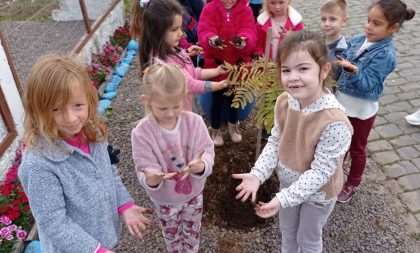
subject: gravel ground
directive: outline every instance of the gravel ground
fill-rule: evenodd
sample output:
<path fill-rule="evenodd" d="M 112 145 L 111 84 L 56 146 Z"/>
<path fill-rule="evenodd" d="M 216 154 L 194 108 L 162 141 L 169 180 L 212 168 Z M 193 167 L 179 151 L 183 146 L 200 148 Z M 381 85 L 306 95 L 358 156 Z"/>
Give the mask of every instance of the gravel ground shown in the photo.
<path fill-rule="evenodd" d="M 357 197 L 347 204 L 337 204 L 324 230 L 324 252 L 376 252 L 380 253 L 395 252 L 420 252 L 418 242 L 412 239 L 406 232 L 402 220 L 399 215 L 402 210 L 401 204 L 376 181 L 376 166 L 368 162 L 367 174 Z M 110 143 L 121 150 L 119 169 L 123 180 L 129 191 L 140 206 L 153 207 L 150 201 L 136 179 L 131 153 L 130 132 L 144 113 L 143 109 L 138 99 L 140 94 L 139 67 L 136 60 L 118 90 L 119 95 L 112 103 L 113 115 L 107 120 L 110 134 Z M 272 220 L 267 228 L 254 228 L 247 231 L 216 227 L 204 223 L 202 229 L 202 240 L 199 252 L 280 252 L 281 238 L 278 228 L 278 218 Z M 143 241 L 131 236 L 125 231 L 116 252 L 165 252 L 163 239 L 158 224 L 154 221 L 150 232 Z M 156 220 L 156 216 L 152 215 L 151 219 Z M 227 205 L 220 208 L 229 208 Z"/>
<path fill-rule="evenodd" d="M 22 85 L 26 85 L 27 77 L 32 66 L 39 57 L 45 54 L 50 53 L 70 52 L 86 32 L 83 21 L 70 21 L 66 22 L 46 21 L 33 21 L 29 22 L 21 21 L 0 21 L 0 27 L 7 41 L 19 79 Z"/>

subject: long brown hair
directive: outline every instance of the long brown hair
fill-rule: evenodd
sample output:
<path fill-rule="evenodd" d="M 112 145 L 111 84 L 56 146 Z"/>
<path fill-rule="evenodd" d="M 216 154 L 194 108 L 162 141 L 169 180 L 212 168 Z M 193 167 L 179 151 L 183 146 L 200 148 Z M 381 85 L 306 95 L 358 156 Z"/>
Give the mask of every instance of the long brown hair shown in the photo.
<path fill-rule="evenodd" d="M 141 7 L 137 0 L 134 2 L 132 10 L 132 16 L 130 30 L 133 39 L 138 40 L 141 49 L 139 54 L 141 67 L 144 70 L 150 62 L 151 55 L 155 56 L 165 61 L 168 55 L 174 53 L 172 48 L 165 42 L 165 37 L 168 30 L 172 27 L 174 18 L 177 15 L 183 16 L 183 10 L 181 5 L 175 0 L 150 0 L 145 6 Z"/>
<path fill-rule="evenodd" d="M 24 137 L 26 145 L 30 148 L 38 145 L 40 139 L 46 139 L 50 145 L 54 145 L 55 141 L 61 138 L 53 117 L 53 108 L 58 101 L 67 104 L 69 100 L 72 85 L 81 85 L 85 92 L 88 102 L 88 119 L 82 129 L 84 139 L 89 142 L 105 140 L 107 136 L 104 123 L 101 120 L 98 113 L 98 99 L 96 91 L 93 86 L 83 63 L 75 55 L 65 55 L 51 54 L 39 58 L 33 67 L 29 75 L 28 82 L 24 96 L 24 100 L 25 116 L 24 121 L 25 135 Z"/>

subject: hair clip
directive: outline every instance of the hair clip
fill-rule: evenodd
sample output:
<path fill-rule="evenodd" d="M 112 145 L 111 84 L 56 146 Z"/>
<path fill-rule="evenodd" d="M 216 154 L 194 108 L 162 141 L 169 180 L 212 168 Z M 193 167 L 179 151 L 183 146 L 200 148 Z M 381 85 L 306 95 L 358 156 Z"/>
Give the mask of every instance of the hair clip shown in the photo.
<path fill-rule="evenodd" d="M 139 3 L 139 4 L 141 8 L 145 8 L 150 1 L 151 0 L 140 0 Z"/>

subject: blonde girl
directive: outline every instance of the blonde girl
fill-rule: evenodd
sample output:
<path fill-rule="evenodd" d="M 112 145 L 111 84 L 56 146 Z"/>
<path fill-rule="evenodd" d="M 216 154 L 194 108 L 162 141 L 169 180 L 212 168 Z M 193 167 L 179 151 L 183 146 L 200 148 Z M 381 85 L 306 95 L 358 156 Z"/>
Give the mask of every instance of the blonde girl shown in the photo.
<path fill-rule="evenodd" d="M 303 30 L 302 16 L 291 6 L 291 0 L 263 0 L 263 12 L 258 16 L 256 25 L 257 33 L 257 39 L 256 54 L 260 55 L 264 54 L 267 36 L 267 31 L 270 26 L 272 29 L 272 37 L 270 45 L 270 58 L 274 61 L 276 60 L 277 48 L 284 38 L 289 32 Z"/>
<path fill-rule="evenodd" d="M 122 216 L 130 233 L 142 238 L 145 227 L 149 222 L 143 215 L 146 210 L 135 205 L 133 201 L 110 162 L 107 147 L 105 126 L 99 117 L 97 94 L 82 63 L 73 56 L 63 55 L 48 55 L 39 59 L 31 70 L 24 99 L 25 113 L 24 121 L 26 150 L 19 171 L 19 178 L 28 197 L 31 209 L 37 224 L 42 252 L 46 253 L 67 252 L 111 252 L 116 245 L 121 231 L 120 216 Z"/>
<path fill-rule="evenodd" d="M 251 196 L 252 202 L 256 201 L 256 193 L 260 185 L 271 176 L 275 168 L 280 181 L 280 190 L 269 203 L 258 202 L 255 209 L 258 216 L 265 218 L 273 216 L 279 211 L 280 228 L 282 235 L 282 247 L 281 252 L 323 252 L 322 232 L 328 218 L 334 207 L 337 196 L 341 189 L 343 181 L 343 159 L 349 147 L 352 133 L 351 125 L 346 116 L 343 108 L 327 88 L 325 81 L 331 68 L 324 39 L 320 34 L 307 31 L 298 31 L 286 37 L 280 47 L 277 61 L 282 82 L 286 92 L 278 97 L 275 107 L 275 123 L 267 144 L 249 174 L 233 174 L 233 178 L 243 180 L 235 189 L 239 192 L 236 198 L 245 201 Z"/>
<path fill-rule="evenodd" d="M 199 115 L 183 110 L 182 105 L 186 95 L 185 79 L 181 71 L 177 66 L 164 63 L 156 60 L 144 73 L 141 99 L 148 113 L 132 131 L 132 152 L 140 184 L 144 189 L 154 204 L 168 252 L 198 252 L 203 204 L 203 191 L 206 179 L 211 174 L 214 161 L 214 146 L 203 120 Z"/>

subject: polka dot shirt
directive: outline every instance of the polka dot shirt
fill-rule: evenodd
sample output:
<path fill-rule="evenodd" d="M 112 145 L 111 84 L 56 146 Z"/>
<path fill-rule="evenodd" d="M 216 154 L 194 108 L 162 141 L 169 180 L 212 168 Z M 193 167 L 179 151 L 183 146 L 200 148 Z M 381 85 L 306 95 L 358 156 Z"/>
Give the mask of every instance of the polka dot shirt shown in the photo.
<path fill-rule="evenodd" d="M 281 186 L 280 191 L 276 195 L 280 203 L 283 208 L 296 206 L 305 201 L 316 206 L 326 206 L 331 200 L 326 199 L 326 193 L 320 190 L 325 184 L 329 182 L 330 178 L 334 173 L 340 161 L 349 148 L 352 134 L 350 129 L 346 122 L 339 121 L 329 124 L 321 135 L 320 139 L 315 151 L 314 159 L 311 164 L 311 168 L 303 173 L 300 173 L 284 165 L 278 158 L 278 147 L 281 135 L 276 120 L 268 141 L 262 152 L 251 171 L 262 183 L 269 178 L 275 168 L 279 178 Z M 344 109 L 336 99 L 334 95 L 329 92 L 307 107 L 300 109 L 300 103 L 289 95 L 288 99 L 289 109 L 294 110 L 299 110 L 307 115 L 322 110 L 331 108 Z"/>

